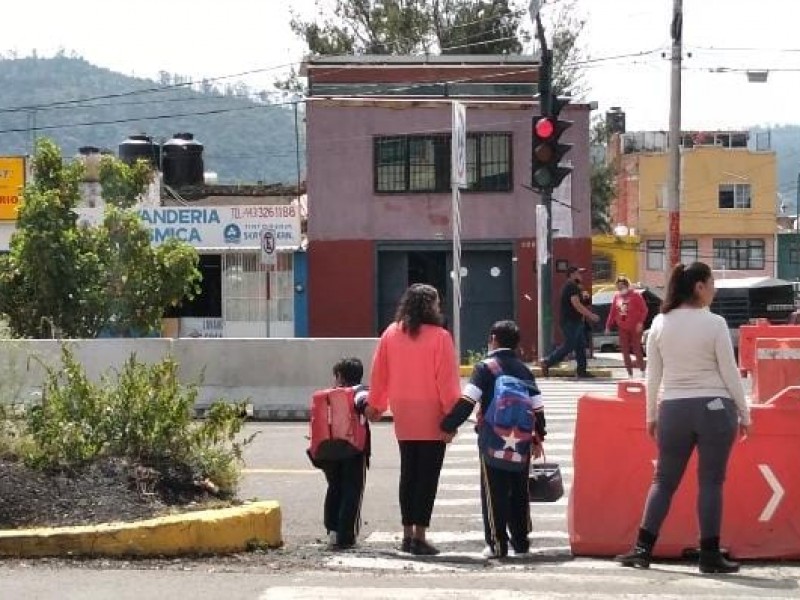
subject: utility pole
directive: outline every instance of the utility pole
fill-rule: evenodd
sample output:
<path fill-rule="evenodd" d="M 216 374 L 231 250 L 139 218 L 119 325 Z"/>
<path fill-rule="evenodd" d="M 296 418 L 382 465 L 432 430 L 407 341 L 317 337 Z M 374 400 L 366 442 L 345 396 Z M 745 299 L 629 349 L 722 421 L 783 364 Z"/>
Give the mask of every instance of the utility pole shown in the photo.
<path fill-rule="evenodd" d="M 672 48 L 671 53 L 671 85 L 668 141 L 669 152 L 667 196 L 668 220 L 667 227 L 664 286 L 666 287 L 669 274 L 674 266 L 680 262 L 680 172 L 681 150 L 680 146 L 681 120 L 681 79 L 682 57 L 682 39 L 683 21 L 682 0 L 673 0 L 673 13 L 671 27 Z"/>

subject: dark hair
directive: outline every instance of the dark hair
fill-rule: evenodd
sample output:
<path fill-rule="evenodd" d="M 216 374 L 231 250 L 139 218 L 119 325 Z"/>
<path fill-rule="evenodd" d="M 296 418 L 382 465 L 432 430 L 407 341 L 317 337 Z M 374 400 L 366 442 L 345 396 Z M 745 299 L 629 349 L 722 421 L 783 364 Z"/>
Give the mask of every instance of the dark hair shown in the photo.
<path fill-rule="evenodd" d="M 363 365 L 360 359 L 353 357 L 340 359 L 333 367 L 333 374 L 341 383 L 347 386 L 355 386 L 361 384 L 363 373 Z"/>
<path fill-rule="evenodd" d="M 684 304 L 693 302 L 696 298 L 696 284 L 700 282 L 706 282 L 713 277 L 710 267 L 706 264 L 701 262 L 694 262 L 688 267 L 682 263 L 675 266 L 671 273 L 668 284 L 665 298 L 661 308 L 661 312 L 666 314 Z"/>
<path fill-rule="evenodd" d="M 401 330 L 415 338 L 423 324 L 442 325 L 442 315 L 434 308 L 439 296 L 437 290 L 432 286 L 425 284 L 412 284 L 404 293 L 399 302 L 395 318 L 396 322 L 400 324 Z"/>
<path fill-rule="evenodd" d="M 616 284 L 623 283 L 628 286 L 630 287 L 631 283 L 627 276 L 620 274 L 616 279 Z"/>
<path fill-rule="evenodd" d="M 520 331 L 518 326 L 513 320 L 502 320 L 494 323 L 490 329 L 490 335 L 494 336 L 495 340 L 499 347 L 511 349 L 516 349 L 520 342 Z"/>

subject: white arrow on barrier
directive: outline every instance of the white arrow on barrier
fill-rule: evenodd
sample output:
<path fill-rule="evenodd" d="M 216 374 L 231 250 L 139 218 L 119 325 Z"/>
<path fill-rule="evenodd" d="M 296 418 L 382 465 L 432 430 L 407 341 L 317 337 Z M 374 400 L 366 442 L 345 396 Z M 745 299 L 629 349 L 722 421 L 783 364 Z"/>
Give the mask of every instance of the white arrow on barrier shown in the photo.
<path fill-rule="evenodd" d="M 771 520 L 779 505 L 785 493 L 785 491 L 769 466 L 764 464 L 759 464 L 758 467 L 761 473 L 773 492 L 772 496 L 764 508 L 759 518 L 759 522 L 767 522 Z"/>

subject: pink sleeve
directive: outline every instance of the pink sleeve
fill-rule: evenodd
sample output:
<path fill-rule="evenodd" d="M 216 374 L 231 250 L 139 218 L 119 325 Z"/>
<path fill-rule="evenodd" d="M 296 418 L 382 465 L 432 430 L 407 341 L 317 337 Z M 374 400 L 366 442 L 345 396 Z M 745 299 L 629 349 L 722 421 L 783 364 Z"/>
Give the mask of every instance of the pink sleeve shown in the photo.
<path fill-rule="evenodd" d="M 448 331 L 443 330 L 436 352 L 435 373 L 438 396 L 443 413 L 448 414 L 460 397 L 461 392 L 459 367 L 456 360 L 454 343 Z"/>
<path fill-rule="evenodd" d="M 385 347 L 384 337 L 382 336 L 378 341 L 373 358 L 370 377 L 369 398 L 369 403 L 371 407 L 383 413 L 388 409 L 388 360 Z"/>

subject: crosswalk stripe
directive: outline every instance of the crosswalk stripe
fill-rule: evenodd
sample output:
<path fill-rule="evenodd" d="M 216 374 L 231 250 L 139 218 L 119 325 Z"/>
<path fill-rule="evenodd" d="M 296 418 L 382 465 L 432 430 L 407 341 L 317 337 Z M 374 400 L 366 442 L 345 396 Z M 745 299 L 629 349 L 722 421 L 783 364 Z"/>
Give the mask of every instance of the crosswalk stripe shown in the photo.
<path fill-rule="evenodd" d="M 426 539 L 434 544 L 448 544 L 464 542 L 483 542 L 485 534 L 483 530 L 465 531 L 434 531 L 427 531 Z M 377 531 L 371 533 L 364 541 L 368 544 L 380 544 L 399 543 L 401 535 L 399 532 L 389 532 Z M 561 540 L 568 539 L 567 533 L 563 531 L 535 531 L 528 536 L 533 544 L 538 540 Z"/>
<path fill-rule="evenodd" d="M 421 598 L 428 600 L 451 600 L 455 598 L 466 600 L 529 600 L 573 598 L 578 596 L 595 600 L 617 600 L 621 597 L 619 593 L 593 591 L 576 593 L 568 592 L 502 590 L 474 588 L 450 588 L 370 587 L 363 586 L 355 587 L 277 586 L 266 590 L 260 595 L 258 600 L 318 600 L 324 598 L 331 600 L 351 600 L 355 598 L 367 600 L 417 600 Z M 636 598 L 656 598 L 660 600 L 685 600 L 687 595 L 683 593 L 664 594 L 660 589 L 651 593 L 637 594 Z M 633 576 L 621 577 L 614 577 L 614 584 L 641 584 L 642 578 Z M 754 598 L 753 594 L 732 594 L 726 591 L 725 598 L 734 600 Z M 722 582 L 720 589 L 741 591 L 741 586 L 736 588 L 732 583 Z M 361 561 L 350 559 L 342 562 L 353 568 Z M 785 598 L 785 596 L 765 596 L 758 594 L 759 599 Z M 407 561 L 413 567 L 415 561 Z"/>
<path fill-rule="evenodd" d="M 561 507 L 557 513 L 543 512 L 542 507 L 548 506 L 545 504 L 532 505 L 531 516 L 535 528 L 538 521 L 556 521 L 566 523 L 567 516 Z M 466 519 L 472 522 L 477 522 L 482 523 L 483 517 L 481 513 L 458 514 L 438 513 L 434 508 L 433 519 L 434 522 L 440 519 Z"/>
<path fill-rule="evenodd" d="M 479 466 L 476 461 L 471 469 L 461 466 L 453 468 L 445 467 L 441 469 L 440 477 L 469 477 L 473 476 L 477 477 L 479 470 Z M 573 467 L 561 464 L 560 469 L 562 475 L 573 475 Z M 555 460 L 548 456 L 548 460 Z"/>

